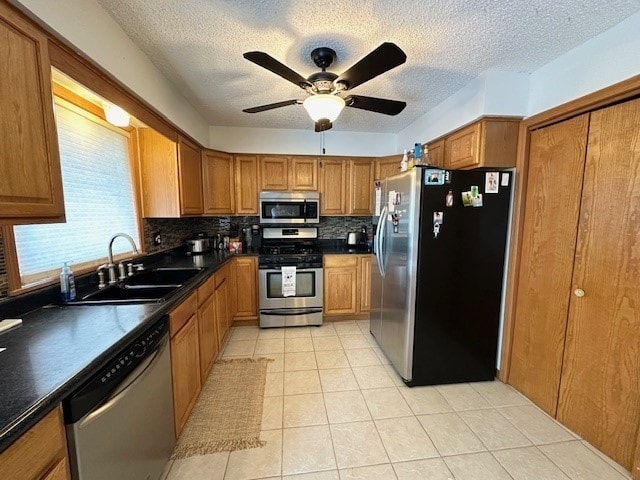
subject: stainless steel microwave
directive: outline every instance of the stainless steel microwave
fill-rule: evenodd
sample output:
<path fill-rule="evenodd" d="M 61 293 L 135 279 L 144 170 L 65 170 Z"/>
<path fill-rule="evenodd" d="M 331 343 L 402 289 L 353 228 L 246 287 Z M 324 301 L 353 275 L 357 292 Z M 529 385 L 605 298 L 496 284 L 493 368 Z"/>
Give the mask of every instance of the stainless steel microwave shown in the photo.
<path fill-rule="evenodd" d="M 260 224 L 302 224 L 300 223 L 312 224 L 319 223 L 319 215 L 320 209 L 319 200 L 320 196 L 318 191 L 303 192 L 275 191 L 262 191 L 260 194 Z"/>

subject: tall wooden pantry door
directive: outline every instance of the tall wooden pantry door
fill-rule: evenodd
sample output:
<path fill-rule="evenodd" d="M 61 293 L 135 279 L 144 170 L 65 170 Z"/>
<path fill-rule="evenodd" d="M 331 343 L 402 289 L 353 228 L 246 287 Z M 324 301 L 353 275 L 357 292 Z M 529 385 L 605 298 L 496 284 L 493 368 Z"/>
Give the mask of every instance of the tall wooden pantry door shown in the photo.
<path fill-rule="evenodd" d="M 640 98 L 593 112 L 590 123 L 573 277 L 557 417 L 560 421 L 625 467 L 631 469 L 640 421 Z"/>
<path fill-rule="evenodd" d="M 587 139 L 589 114 L 531 132 L 530 151 L 521 258 L 509 382 L 549 414 L 555 417 L 562 365 L 571 282 Z"/>
<path fill-rule="evenodd" d="M 529 174 L 527 185 L 522 244 L 509 381 L 547 412 L 629 470 L 640 465 L 638 438 L 640 426 L 640 98 L 586 114 L 531 132 Z"/>

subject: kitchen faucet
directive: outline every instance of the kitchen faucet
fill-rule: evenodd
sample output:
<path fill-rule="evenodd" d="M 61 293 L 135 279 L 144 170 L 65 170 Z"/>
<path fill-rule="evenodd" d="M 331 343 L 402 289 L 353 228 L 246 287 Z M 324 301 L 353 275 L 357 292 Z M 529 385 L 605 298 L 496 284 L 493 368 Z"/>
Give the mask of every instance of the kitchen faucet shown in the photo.
<path fill-rule="evenodd" d="M 121 237 L 128 239 L 131 244 L 133 248 L 133 254 L 138 254 L 138 250 L 136 246 L 135 242 L 131 236 L 127 234 L 123 233 L 117 233 L 111 237 L 108 248 L 108 262 L 106 266 L 102 266 L 97 268 L 100 269 L 106 267 L 109 273 L 109 277 L 108 284 L 115 284 L 117 281 L 116 271 L 116 267 L 113 261 L 113 244 L 116 238 Z"/>

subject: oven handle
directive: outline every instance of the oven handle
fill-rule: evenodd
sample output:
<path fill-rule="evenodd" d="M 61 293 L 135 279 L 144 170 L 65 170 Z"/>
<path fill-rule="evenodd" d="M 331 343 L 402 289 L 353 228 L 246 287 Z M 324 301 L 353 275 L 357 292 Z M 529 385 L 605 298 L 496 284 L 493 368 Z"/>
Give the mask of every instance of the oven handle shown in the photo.
<path fill-rule="evenodd" d="M 323 309 L 321 308 L 312 308 L 298 309 L 290 308 L 288 309 L 261 310 L 259 314 L 269 316 L 269 315 L 276 316 L 292 316 L 304 314 L 322 313 Z"/>
<path fill-rule="evenodd" d="M 296 271 L 297 273 L 301 272 L 314 271 L 322 270 L 322 266 L 317 266 L 319 267 L 301 268 L 296 267 Z M 279 271 L 281 270 L 281 266 L 271 266 L 267 267 L 259 267 L 259 270 L 268 272 L 271 271 Z"/>

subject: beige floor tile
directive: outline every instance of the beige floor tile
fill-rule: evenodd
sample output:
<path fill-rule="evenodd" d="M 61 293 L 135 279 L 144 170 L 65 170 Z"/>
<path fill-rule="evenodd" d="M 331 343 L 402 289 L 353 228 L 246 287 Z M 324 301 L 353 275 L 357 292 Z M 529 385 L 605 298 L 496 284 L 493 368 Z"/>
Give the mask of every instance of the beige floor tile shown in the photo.
<path fill-rule="evenodd" d="M 329 423 L 344 423 L 371 420 L 371 416 L 360 391 L 354 390 L 352 391 L 345 391 L 324 393 L 324 397 Z"/>
<path fill-rule="evenodd" d="M 333 470 L 337 469 L 334 453 L 331 435 L 328 426 L 325 425 L 321 426 L 317 426 L 283 429 L 283 442 L 282 447 L 283 451 L 282 474 L 287 475 L 328 470 Z"/>
<path fill-rule="evenodd" d="M 229 456 L 229 452 L 223 452 L 207 455 L 197 456 L 176 460 L 172 464 L 166 480 L 190 480 L 196 478 L 205 478 L 213 480 L 223 480 Z"/>
<path fill-rule="evenodd" d="M 294 338 L 285 338 L 285 353 L 296 352 L 314 352 L 314 347 L 310 337 L 296 337 Z"/>
<path fill-rule="evenodd" d="M 370 332 L 367 336 L 366 334 L 365 336 L 370 347 L 375 348 L 380 348 L 380 346 L 376 339 L 375 338 Z"/>
<path fill-rule="evenodd" d="M 378 366 L 356 367 L 352 369 L 358 383 L 361 389 L 378 388 L 390 387 L 394 386 L 394 382 L 388 374 L 383 365 Z"/>
<path fill-rule="evenodd" d="M 321 393 L 322 391 L 317 370 L 307 370 L 301 371 L 284 372 L 284 395 L 293 395 L 311 393 Z"/>
<path fill-rule="evenodd" d="M 389 464 L 382 464 L 384 465 L 369 466 L 352 468 L 340 470 L 340 476 L 341 480 L 397 480 L 393 467 Z"/>
<path fill-rule="evenodd" d="M 330 425 L 334 445 L 337 464 L 339 469 L 381 464 L 389 462 L 388 458 L 375 426 L 373 422 L 356 422 L 358 423 L 334 424 Z"/>
<path fill-rule="evenodd" d="M 316 350 L 315 353 L 318 369 L 345 368 L 350 368 L 350 365 L 344 350 L 336 350 L 320 351 Z"/>
<path fill-rule="evenodd" d="M 344 349 L 354 349 L 369 348 L 370 346 L 365 336 L 359 333 L 355 334 L 341 335 L 339 337 L 341 342 Z"/>
<path fill-rule="evenodd" d="M 326 351 L 343 350 L 342 344 L 338 336 L 334 335 L 335 336 L 330 336 L 312 337 L 312 341 L 315 351 Z"/>
<path fill-rule="evenodd" d="M 268 363 L 267 368 L 267 372 L 284 372 L 284 353 L 271 353 L 269 354 L 254 354 L 253 358 L 268 358 L 274 361 Z"/>
<path fill-rule="evenodd" d="M 521 448 L 504 450 L 493 452 L 494 457 L 498 460 L 508 473 L 516 480 L 569 480 L 569 478 L 536 447 Z"/>
<path fill-rule="evenodd" d="M 258 327 L 252 327 L 246 326 L 248 327 L 235 327 L 230 337 L 230 341 L 245 340 L 257 340 L 259 331 Z"/>
<path fill-rule="evenodd" d="M 255 350 L 255 354 L 263 354 L 280 353 L 284 353 L 284 338 L 278 339 L 263 339 L 259 337 L 256 344 Z"/>
<path fill-rule="evenodd" d="M 287 371 L 306 370 L 317 369 L 316 357 L 313 351 L 307 352 L 293 352 L 284 354 L 284 370 Z"/>
<path fill-rule="evenodd" d="M 482 443 L 456 413 L 439 414 L 419 416 L 418 419 L 422 424 L 441 456 L 454 455 L 479 452 L 486 450 Z"/>
<path fill-rule="evenodd" d="M 459 412 L 459 416 L 464 420 L 471 429 L 480 439 L 489 450 L 521 447 L 530 446 L 531 442 L 517 429 L 497 411 L 492 409 L 484 409 Z"/>
<path fill-rule="evenodd" d="M 630 472 L 622 466 L 598 450 L 588 442 L 584 440 L 581 440 L 583 444 L 606 462 L 625 477 L 631 480 L 632 478 Z"/>
<path fill-rule="evenodd" d="M 303 337 L 310 338 L 311 334 L 311 327 L 298 326 L 300 327 L 291 327 L 285 328 L 285 339 L 292 338 L 299 338 Z"/>
<path fill-rule="evenodd" d="M 372 347 L 373 350 L 376 355 L 382 364 L 391 364 L 391 362 L 386 356 L 380 347 Z"/>
<path fill-rule="evenodd" d="M 266 379 L 264 397 L 283 396 L 283 390 L 284 372 L 267 372 Z"/>
<path fill-rule="evenodd" d="M 545 413 L 534 406 L 515 406 L 513 407 L 504 407 L 496 409 L 501 413 L 525 435 L 530 440 L 535 444 L 542 444 L 573 440 L 577 438 L 570 432 Z"/>
<path fill-rule="evenodd" d="M 503 383 L 499 380 L 487 382 L 476 382 L 470 384 L 472 388 L 482 395 L 482 396 L 492 407 L 498 407 L 520 405 L 529 405 L 532 403 L 512 387 Z"/>
<path fill-rule="evenodd" d="M 253 356 L 256 344 L 256 340 L 230 340 L 227 344 L 224 350 L 223 357 L 236 356 L 247 356 L 251 357 Z"/>
<path fill-rule="evenodd" d="M 430 458 L 439 456 L 437 450 L 421 425 L 417 418 L 413 417 L 394 418 L 374 421 L 391 462 L 400 462 Z"/>
<path fill-rule="evenodd" d="M 393 464 L 398 480 L 453 480 L 453 475 L 445 463 L 441 458 L 434 458 L 430 459 L 397 463 Z"/>
<path fill-rule="evenodd" d="M 350 368 L 342 368 L 340 369 L 324 369 L 319 371 L 323 392 L 329 392 L 353 390 L 358 390 L 358 384 Z"/>
<path fill-rule="evenodd" d="M 456 411 L 479 409 L 485 408 L 489 408 L 490 404 L 475 390 L 468 384 L 464 383 L 462 384 L 458 384 L 444 385 L 436 387 L 440 393 L 452 407 Z"/>
<path fill-rule="evenodd" d="M 262 429 L 263 430 L 281 429 L 283 425 L 283 396 L 275 396 L 273 397 L 265 397 L 263 402 Z"/>
<path fill-rule="evenodd" d="M 376 355 L 371 348 L 366 348 L 364 349 L 353 349 L 345 350 L 345 353 L 350 363 L 351 367 L 356 367 L 376 365 L 382 364 Z"/>
<path fill-rule="evenodd" d="M 338 321 L 333 324 L 336 331 L 338 335 L 342 336 L 343 335 L 351 335 L 358 334 L 358 335 L 362 334 L 361 330 L 358 325 L 355 321 Z"/>
<path fill-rule="evenodd" d="M 265 447 L 235 451 L 230 453 L 225 476 L 225 480 L 246 480 L 264 477 L 278 476 L 281 474 L 282 462 L 282 430 L 271 430 L 261 432 L 260 438 L 266 442 Z"/>
<path fill-rule="evenodd" d="M 447 465 L 454 475 L 456 479 L 469 480 L 512 480 L 510 476 L 490 453 L 478 453 L 448 457 L 444 459 Z"/>
<path fill-rule="evenodd" d="M 301 474 L 283 476 L 283 480 L 340 480 L 339 475 L 337 470 L 333 470 L 331 471 L 316 472 Z"/>
<path fill-rule="evenodd" d="M 396 387 L 390 387 L 388 388 L 362 390 L 362 394 L 373 418 L 378 419 L 404 417 L 413 415 L 412 411 Z"/>
<path fill-rule="evenodd" d="M 603 459 L 586 446 L 580 441 L 565 442 L 539 446 L 538 448 L 567 475 L 572 479 L 579 480 L 626 480 L 626 478 Z"/>
<path fill-rule="evenodd" d="M 428 386 L 423 387 L 399 388 L 399 391 L 404 398 L 415 415 L 442 413 L 451 412 L 452 408 L 435 387 Z"/>
<path fill-rule="evenodd" d="M 396 386 L 400 386 L 402 387 L 406 385 L 401 377 L 392 365 L 387 364 L 383 365 L 383 366 L 392 380 Z"/>
<path fill-rule="evenodd" d="M 326 323 L 318 327 L 311 328 L 311 337 L 337 336 L 337 333 L 332 323 Z"/>
<path fill-rule="evenodd" d="M 316 394 L 288 395 L 284 397 L 283 425 L 286 428 L 328 424 L 323 395 L 317 392 Z"/>
<path fill-rule="evenodd" d="M 368 335 L 370 332 L 370 321 L 368 320 L 357 320 L 356 322 L 361 331 L 362 334 Z"/>
<path fill-rule="evenodd" d="M 258 340 L 275 339 L 284 339 L 284 329 L 280 328 L 267 328 L 263 329 L 260 329 L 258 335 Z"/>

